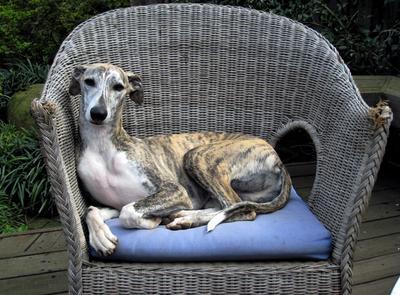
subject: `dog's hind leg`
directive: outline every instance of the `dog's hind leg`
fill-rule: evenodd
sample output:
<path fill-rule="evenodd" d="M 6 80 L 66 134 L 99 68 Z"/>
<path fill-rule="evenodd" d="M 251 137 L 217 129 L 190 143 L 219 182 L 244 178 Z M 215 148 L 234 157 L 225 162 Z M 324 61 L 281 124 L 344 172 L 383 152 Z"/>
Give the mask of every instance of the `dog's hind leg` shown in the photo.
<path fill-rule="evenodd" d="M 116 247 L 118 241 L 116 236 L 112 234 L 108 226 L 104 221 L 109 219 L 114 218 L 119 216 L 119 211 L 114 209 L 106 208 L 98 208 L 91 206 L 88 209 L 86 217 L 86 222 L 88 226 L 89 236 L 89 242 L 92 247 L 99 253 L 103 255 L 109 255 L 113 253 Z"/>
<path fill-rule="evenodd" d="M 220 209 L 216 208 L 205 208 L 207 209 L 191 210 L 181 210 L 174 212 L 168 216 L 162 219 L 165 224 L 167 224 L 173 221 L 174 219 L 188 216 L 193 215 L 208 213 L 211 213 L 220 211 Z"/>
<path fill-rule="evenodd" d="M 228 214 L 217 214 L 209 225 L 209 230 L 213 229 L 216 225 L 230 218 L 237 220 L 254 218 L 254 213 L 264 213 L 274 211 L 282 207 L 287 201 L 290 188 L 290 180 L 282 168 L 282 164 L 273 148 L 264 140 L 256 138 L 245 138 L 233 140 L 226 140 L 200 146 L 189 151 L 184 157 L 184 166 L 187 173 L 205 189 L 212 193 L 213 197 L 218 200 L 223 210 L 233 207 Z M 251 202 L 251 206 L 247 206 L 247 202 Z M 279 200 L 269 201 L 278 197 Z M 237 205 L 241 209 L 235 210 Z M 236 215 L 236 211 L 243 214 Z M 283 189 L 284 193 L 280 193 Z M 244 201 L 242 196 L 246 198 Z"/>
<path fill-rule="evenodd" d="M 195 210 L 185 210 L 179 211 L 175 214 L 168 217 L 169 221 L 166 227 L 169 229 L 173 230 L 186 229 L 201 226 L 206 224 L 221 210 L 216 208 L 207 208 L 209 209 Z"/>
<path fill-rule="evenodd" d="M 241 201 L 240 197 L 232 188 L 230 184 L 230 176 L 228 173 L 230 167 L 227 166 L 227 162 L 225 157 L 226 153 L 226 145 L 229 145 L 229 142 L 218 142 L 220 143 L 203 145 L 191 150 L 185 154 L 184 161 L 184 167 L 187 173 L 204 189 L 211 193 L 212 198 L 216 199 L 221 207 L 224 208 Z"/>
<path fill-rule="evenodd" d="M 256 215 L 257 215 L 255 211 L 250 211 L 248 212 L 240 212 L 228 218 L 225 222 L 246 221 L 252 221 L 256 219 Z"/>
<path fill-rule="evenodd" d="M 140 228 L 151 229 L 157 227 L 161 222 L 163 217 L 165 217 L 176 211 L 186 209 L 192 209 L 192 203 L 186 190 L 184 187 L 177 183 L 171 182 L 164 182 L 158 192 L 139 201 L 128 204 L 123 207 L 119 218 L 124 227 L 129 228 Z"/>
<path fill-rule="evenodd" d="M 239 194 L 231 187 L 231 182 L 234 178 L 235 171 L 242 170 L 253 163 L 255 164 L 253 170 L 257 169 L 258 164 L 255 156 L 261 152 L 265 152 L 266 142 L 260 139 L 248 138 L 244 137 L 243 139 L 225 140 L 199 146 L 187 152 L 184 157 L 184 167 L 187 173 L 200 185 L 206 190 L 210 192 L 213 198 L 217 200 L 223 209 L 241 201 Z"/>
<path fill-rule="evenodd" d="M 177 214 L 173 214 L 172 217 L 166 226 L 168 229 L 175 230 L 191 228 L 205 225 L 214 217 L 221 211 L 215 208 L 208 208 L 210 209 L 196 210 L 185 210 L 177 212 Z M 225 222 L 244 221 L 251 221 L 255 219 L 256 215 L 255 211 L 248 212 L 250 213 L 241 212 L 228 218 Z"/>

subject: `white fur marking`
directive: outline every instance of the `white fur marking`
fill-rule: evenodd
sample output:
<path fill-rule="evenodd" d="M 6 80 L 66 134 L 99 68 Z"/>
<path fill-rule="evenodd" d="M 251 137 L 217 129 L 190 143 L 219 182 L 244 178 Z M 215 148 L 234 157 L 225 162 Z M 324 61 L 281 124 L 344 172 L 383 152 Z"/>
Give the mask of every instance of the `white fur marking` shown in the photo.
<path fill-rule="evenodd" d="M 266 162 L 267 166 L 269 169 L 269 170 L 273 170 L 271 169 L 275 166 L 276 162 L 277 159 L 276 159 L 275 155 L 272 154 L 270 155 L 266 158 Z"/>
<path fill-rule="evenodd" d="M 159 217 L 148 218 L 144 218 L 142 213 L 137 212 L 134 208 L 134 202 L 123 207 L 120 214 L 119 218 L 121 222 L 122 225 L 126 228 L 133 228 L 152 229 L 158 226 L 161 222 L 161 218 Z"/>
<path fill-rule="evenodd" d="M 224 221 L 226 218 L 226 216 L 224 212 L 220 212 L 209 221 L 207 225 L 207 232 L 213 231 L 217 225 Z"/>
<path fill-rule="evenodd" d="M 78 173 L 89 192 L 97 201 L 103 204 L 117 209 L 121 209 L 125 205 L 143 198 L 153 193 L 145 187 L 142 183 L 150 183 L 147 177 L 139 169 L 136 163 L 132 161 L 128 161 L 127 156 L 125 152 L 117 151 L 115 147 L 109 139 L 104 138 L 102 132 L 97 133 L 89 132 L 93 139 L 87 142 L 93 143 L 85 149 L 78 165 Z"/>
<path fill-rule="evenodd" d="M 103 221 L 105 221 L 119 216 L 120 212 L 117 210 L 109 208 L 101 208 L 100 210 L 99 208 L 102 217 L 103 219 Z"/>
<path fill-rule="evenodd" d="M 120 214 L 119 219 L 122 224 L 125 228 L 137 228 L 141 218 L 142 218 L 143 214 L 137 212 L 134 208 L 134 202 L 123 207 Z"/>
<path fill-rule="evenodd" d="M 89 232 L 89 237 L 90 245 L 98 252 L 104 255 L 109 255 L 113 253 L 116 247 L 117 241 L 117 237 L 112 234 L 108 226 L 104 223 L 104 219 L 103 215 L 106 217 L 111 216 L 115 216 L 116 210 L 110 214 L 112 212 L 103 212 L 103 209 L 99 209 L 95 207 L 91 206 L 88 213 L 86 217 L 86 222 L 88 226 Z"/>

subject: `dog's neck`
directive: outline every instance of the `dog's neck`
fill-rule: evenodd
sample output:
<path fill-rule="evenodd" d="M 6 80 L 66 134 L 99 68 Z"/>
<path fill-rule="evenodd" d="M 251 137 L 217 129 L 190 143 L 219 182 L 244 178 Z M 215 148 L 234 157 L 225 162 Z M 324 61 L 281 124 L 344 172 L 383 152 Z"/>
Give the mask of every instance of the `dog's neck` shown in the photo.
<path fill-rule="evenodd" d="M 107 124 L 97 125 L 90 123 L 80 116 L 80 124 L 79 122 L 80 130 L 80 135 L 83 149 L 88 148 L 101 151 L 102 150 L 106 150 L 115 147 L 116 143 L 119 143 L 128 141 L 138 143 L 142 140 L 129 136 L 123 127 L 121 118 L 111 124 Z"/>

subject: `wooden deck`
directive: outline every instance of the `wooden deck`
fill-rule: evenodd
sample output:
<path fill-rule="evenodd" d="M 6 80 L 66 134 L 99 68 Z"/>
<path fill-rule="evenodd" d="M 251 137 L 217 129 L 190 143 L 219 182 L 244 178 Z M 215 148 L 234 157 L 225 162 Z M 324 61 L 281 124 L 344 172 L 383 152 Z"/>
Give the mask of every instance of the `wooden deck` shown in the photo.
<path fill-rule="evenodd" d="M 361 233 L 355 255 L 354 278 L 355 285 L 353 294 L 368 295 L 388 295 L 400 273 L 400 180 L 394 174 L 383 171 L 380 176 L 374 190 L 368 211 L 362 224 Z M 67 290 L 67 256 L 65 250 L 65 242 L 59 224 L 49 221 L 45 221 L 36 225 L 36 229 L 24 233 L 0 236 L 0 294 L 66 294 Z M 313 170 L 308 167 L 294 167 L 290 168 L 295 187 L 301 195 L 306 196 L 310 190 L 313 180 Z"/>
<path fill-rule="evenodd" d="M 379 176 L 373 191 L 367 212 L 364 216 L 360 234 L 355 253 L 353 273 L 353 279 L 354 285 L 353 290 L 353 294 L 358 295 L 389 295 L 392 288 L 400 275 L 400 180 L 398 174 L 383 168 Z M 293 183 L 300 195 L 307 196 L 309 192 L 314 179 L 313 169 L 309 167 L 299 167 L 291 171 Z"/>

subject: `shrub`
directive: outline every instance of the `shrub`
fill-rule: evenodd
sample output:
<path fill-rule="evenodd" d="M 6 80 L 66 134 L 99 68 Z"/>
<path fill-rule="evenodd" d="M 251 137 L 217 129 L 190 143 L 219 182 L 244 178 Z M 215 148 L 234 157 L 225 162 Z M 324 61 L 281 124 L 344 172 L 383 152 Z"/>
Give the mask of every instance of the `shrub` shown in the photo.
<path fill-rule="evenodd" d="M 8 83 L 8 77 L 7 70 L 4 69 L 0 69 L 0 110 L 6 108 L 7 105 L 9 100 L 10 100 L 10 96 L 5 94 L 4 85 L 6 83 Z"/>
<path fill-rule="evenodd" d="M 371 28 L 362 23 L 359 11 L 363 4 L 362 1 L 356 0 L 329 1 L 323 0 L 311 0 L 307 1 L 299 0 L 295 1 L 279 0 L 214 0 L 210 2 L 218 4 L 243 6 L 260 10 L 269 11 L 285 16 L 298 21 L 318 31 L 330 41 L 338 50 L 341 56 L 351 70 L 353 74 L 400 74 L 400 21 L 397 20 L 394 24 L 386 25 L 389 28 L 384 28 L 385 20 L 381 17 L 378 23 L 373 25 Z M 173 0 L 173 2 L 194 2 L 190 0 Z M 386 5 L 386 9 L 389 9 L 390 1 L 386 1 L 382 8 Z M 194 1 L 204 3 L 211 1 L 205 0 Z M 373 18 L 369 15 L 364 18 Z M 330 5 L 327 3 L 336 3 Z"/>
<path fill-rule="evenodd" d="M 75 26 L 81 22 L 101 12 L 115 8 L 130 5 L 130 0 L 109 0 L 111 1 L 97 0 L 82 1 L 76 0 L 62 0 L 58 1 L 52 0 L 14 0 L 10 1 L 2 1 L 0 8 L 0 41 L 0 56 L 7 58 L 29 58 L 45 64 L 50 63 L 62 41 Z"/>
<path fill-rule="evenodd" d="M 25 89 L 29 86 L 33 84 L 40 83 L 44 83 L 46 79 L 49 70 L 49 66 L 37 63 L 28 59 L 26 60 L 15 60 L 7 64 L 6 63 L 7 68 L 0 69 L 0 94 L 6 97 L 5 100 L 9 100 L 12 94 L 18 91 Z"/>
<path fill-rule="evenodd" d="M 25 222 L 24 217 L 22 213 L 22 210 L 17 207 L 15 203 L 8 201 L 7 195 L 4 191 L 0 189 L 0 234 L 16 232 L 19 232 L 27 230 L 27 226 Z"/>
<path fill-rule="evenodd" d="M 38 215 L 36 214 L 46 215 L 54 213 L 54 208 L 53 201 L 49 192 L 49 186 L 43 160 L 41 156 L 37 140 L 33 131 L 23 130 L 18 130 L 15 126 L 1 122 L 0 123 L 0 189 L 6 194 L 11 202 L 15 203 L 25 214 Z"/>
<path fill-rule="evenodd" d="M 359 0 L 343 0 L 339 1 L 317 0 L 299 0 L 293 1 L 283 0 L 160 0 L 157 2 L 209 2 L 219 4 L 243 6 L 272 12 L 292 18 L 318 30 L 338 48 L 344 60 L 355 74 L 399 74 L 400 54 L 399 46 L 400 32 L 400 21 L 391 24 L 386 24 L 387 20 L 383 17 L 364 15 L 369 12 L 359 13 L 366 4 Z M 46 64 L 51 62 L 61 43 L 72 29 L 85 20 L 95 15 L 108 10 L 136 4 L 142 4 L 153 3 L 153 0 L 91 0 L 87 1 L 71 0 L 50 1 L 46 0 L 12 0 L 0 5 L 0 23 L 5 24 L 0 27 L 0 56 L 7 58 L 28 58 Z M 376 15 L 385 10 L 398 7 L 395 1 L 377 1 L 380 8 Z M 364 19 L 373 19 L 367 26 Z M 371 5 L 374 1 L 368 0 Z"/>
<path fill-rule="evenodd" d="M 28 59 L 29 60 L 14 60 L 13 62 L 6 64 L 6 68 L 0 68 L 0 120 L 5 121 L 5 110 L 10 100 L 12 95 L 16 92 L 23 90 L 32 84 L 39 83 L 44 83 L 46 79 L 49 68 L 49 66 L 36 63 L 37 62 L 32 62 Z"/>

